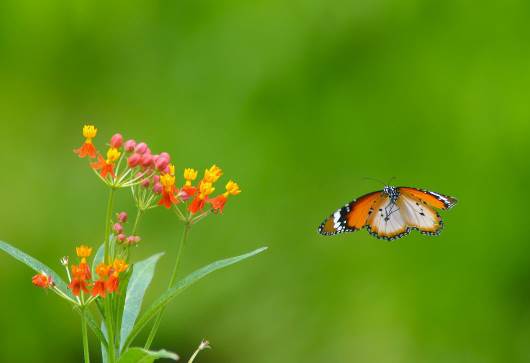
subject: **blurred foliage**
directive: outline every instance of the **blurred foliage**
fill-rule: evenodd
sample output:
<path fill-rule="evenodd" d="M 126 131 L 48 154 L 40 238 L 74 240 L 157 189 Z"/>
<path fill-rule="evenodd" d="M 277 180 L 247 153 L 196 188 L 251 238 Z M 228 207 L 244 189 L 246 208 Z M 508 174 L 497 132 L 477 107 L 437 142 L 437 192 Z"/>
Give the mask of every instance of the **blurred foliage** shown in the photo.
<path fill-rule="evenodd" d="M 528 362 L 530 358 L 530 248 L 527 217 L 530 143 L 530 83 L 529 2 L 522 0 L 495 2 L 395 0 L 223 1 L 45 1 L 3 0 L 0 5 L 0 237 L 60 270 L 59 256 L 72 253 L 77 242 L 100 244 L 107 190 L 72 150 L 81 144 L 80 126 L 89 120 L 99 127 L 99 146 L 116 131 L 170 152 L 178 169 L 190 166 L 202 169 L 215 162 L 240 183 L 244 193 L 230 200 L 223 215 L 211 217 L 193 228 L 184 258 L 183 273 L 220 258 L 235 255 L 265 244 L 271 247 L 264 255 L 210 277 L 182 295 L 168 310 L 153 349 L 165 347 L 187 357 L 204 337 L 211 341 L 213 349 L 200 354 L 199 362 L 369 362 L 388 363 L 411 362 Z M 76 362 L 82 358 L 78 316 L 62 301 L 31 286 L 31 270 L 1 254 L 0 362 Z M 334 209 L 357 196 L 381 187 L 362 177 L 397 178 L 397 185 L 420 186 L 459 197 L 460 205 L 442 214 L 447 228 L 437 239 L 414 234 L 392 243 L 376 240 L 363 231 L 331 238 L 319 236 L 315 227 Z M 147 300 L 165 288 L 181 227 L 173 214 L 159 208 L 146 216 L 139 229 L 144 241 L 134 254 L 139 258 L 167 249 Z M 132 212 L 131 198 L 124 191 L 118 197 L 118 207 Z"/>

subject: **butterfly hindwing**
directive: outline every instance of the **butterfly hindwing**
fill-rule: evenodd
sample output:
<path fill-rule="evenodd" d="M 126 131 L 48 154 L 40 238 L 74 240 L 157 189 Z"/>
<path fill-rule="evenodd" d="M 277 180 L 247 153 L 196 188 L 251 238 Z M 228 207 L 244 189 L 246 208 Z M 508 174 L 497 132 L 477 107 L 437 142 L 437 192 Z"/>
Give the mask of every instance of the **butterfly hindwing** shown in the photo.
<path fill-rule="evenodd" d="M 375 212 L 367 219 L 366 227 L 371 235 L 381 239 L 392 240 L 403 237 L 408 234 L 410 230 L 408 227 L 407 222 L 401 210 L 397 204 L 393 203 L 390 197 L 385 196 L 377 206 Z"/>
<path fill-rule="evenodd" d="M 424 234 L 431 235 L 436 235 L 440 233 L 443 227 L 443 223 L 441 218 L 437 212 L 431 207 L 420 200 L 412 197 L 404 193 L 401 193 L 397 201 L 397 205 L 400 209 L 400 211 L 408 227 L 419 230 Z"/>

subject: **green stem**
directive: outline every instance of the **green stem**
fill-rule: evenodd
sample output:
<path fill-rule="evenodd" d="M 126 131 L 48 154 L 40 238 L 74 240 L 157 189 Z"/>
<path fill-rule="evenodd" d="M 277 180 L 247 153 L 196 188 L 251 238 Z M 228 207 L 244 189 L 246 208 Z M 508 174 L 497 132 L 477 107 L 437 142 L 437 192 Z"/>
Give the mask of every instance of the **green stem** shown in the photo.
<path fill-rule="evenodd" d="M 111 187 L 108 200 L 106 215 L 105 233 L 104 238 L 104 259 L 106 264 L 110 264 L 111 257 L 110 254 L 110 234 L 111 226 L 112 212 L 115 193 L 115 188 Z"/>
<path fill-rule="evenodd" d="M 142 213 L 142 209 L 138 208 L 137 211 L 136 217 L 133 226 L 132 230 L 131 235 L 135 235 L 137 229 L 138 223 Z"/>
<path fill-rule="evenodd" d="M 105 309 L 105 313 L 106 323 L 105 325 L 107 329 L 108 343 L 107 351 L 108 355 L 108 363 L 115 363 L 115 344 L 114 335 L 113 328 L 114 330 L 112 319 L 112 312 L 111 305 L 110 296 L 108 296 L 104 299 Z"/>
<path fill-rule="evenodd" d="M 174 267 L 169 281 L 168 288 L 172 288 L 178 275 L 178 271 L 182 254 L 189 232 L 191 225 L 188 220 L 185 224 L 184 229 L 179 246 Z M 156 318 L 145 345 L 145 349 L 149 349 L 153 341 L 159 327 L 165 308 L 159 312 Z"/>
<path fill-rule="evenodd" d="M 104 299 L 105 311 L 105 325 L 107 329 L 108 339 L 108 345 L 107 349 L 108 353 L 108 363 L 115 363 L 115 342 L 114 338 L 112 317 L 111 296 L 109 295 Z M 111 264 L 111 254 L 110 237 L 112 213 L 115 194 L 115 190 L 114 187 L 111 187 L 107 206 L 106 217 L 105 231 L 104 242 L 104 260 L 106 264 Z"/>
<path fill-rule="evenodd" d="M 88 342 L 87 325 L 85 313 L 85 309 L 83 307 L 83 310 L 81 314 L 81 320 L 82 330 L 83 342 L 84 358 L 84 362 L 86 363 L 90 363 L 89 350 Z"/>

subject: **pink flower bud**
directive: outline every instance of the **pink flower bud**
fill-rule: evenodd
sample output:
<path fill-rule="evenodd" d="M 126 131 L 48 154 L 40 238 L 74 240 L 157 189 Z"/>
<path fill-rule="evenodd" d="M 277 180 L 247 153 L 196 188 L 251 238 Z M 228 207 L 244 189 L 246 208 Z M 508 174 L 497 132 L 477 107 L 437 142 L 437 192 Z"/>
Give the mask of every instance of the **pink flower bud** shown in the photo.
<path fill-rule="evenodd" d="M 135 151 L 140 154 L 144 154 L 147 150 L 148 148 L 146 143 L 142 142 L 138 144 L 137 144 L 135 148 Z"/>
<path fill-rule="evenodd" d="M 160 172 L 162 172 L 166 174 L 169 174 L 171 170 L 170 169 L 169 164 L 165 169 Z"/>
<path fill-rule="evenodd" d="M 131 236 L 127 237 L 127 244 L 132 245 L 138 244 L 141 240 L 142 239 L 138 236 Z"/>
<path fill-rule="evenodd" d="M 113 226 L 113 231 L 117 233 L 117 234 L 121 234 L 123 231 L 123 226 L 119 223 L 115 223 Z"/>
<path fill-rule="evenodd" d="M 156 182 L 153 187 L 153 192 L 156 194 L 161 194 L 163 190 L 163 187 L 161 183 L 160 182 Z"/>
<path fill-rule="evenodd" d="M 122 233 L 120 234 L 118 234 L 117 239 L 120 242 L 124 242 L 126 239 L 126 235 Z"/>
<path fill-rule="evenodd" d="M 148 188 L 150 184 L 150 180 L 146 178 L 147 179 L 143 179 L 141 182 L 142 187 L 147 188 Z"/>
<path fill-rule="evenodd" d="M 132 139 L 128 140 L 127 140 L 124 145 L 124 149 L 128 152 L 133 152 L 136 146 L 136 141 Z"/>
<path fill-rule="evenodd" d="M 167 152 L 163 152 L 159 154 L 159 155 L 160 158 L 164 158 L 168 160 L 168 163 L 171 159 L 170 156 Z"/>
<path fill-rule="evenodd" d="M 151 166 L 153 163 L 153 157 L 151 154 L 145 153 L 142 157 L 141 162 L 142 166 L 147 167 Z"/>
<path fill-rule="evenodd" d="M 169 163 L 169 160 L 163 157 L 159 157 L 155 162 L 155 167 L 160 171 L 161 171 L 165 170 Z"/>
<path fill-rule="evenodd" d="M 158 175 L 154 175 L 153 177 L 153 181 L 154 183 L 158 183 L 160 180 L 160 176 Z"/>
<path fill-rule="evenodd" d="M 142 157 L 140 154 L 136 153 L 134 153 L 127 159 L 129 167 L 132 168 L 138 166 L 142 158 Z"/>
<path fill-rule="evenodd" d="M 123 137 L 121 134 L 117 133 L 113 135 L 110 141 L 110 146 L 114 148 L 120 148 L 123 142 Z"/>
<path fill-rule="evenodd" d="M 118 221 L 121 223 L 126 223 L 126 222 L 128 218 L 128 216 L 126 212 L 120 212 L 117 217 Z"/>

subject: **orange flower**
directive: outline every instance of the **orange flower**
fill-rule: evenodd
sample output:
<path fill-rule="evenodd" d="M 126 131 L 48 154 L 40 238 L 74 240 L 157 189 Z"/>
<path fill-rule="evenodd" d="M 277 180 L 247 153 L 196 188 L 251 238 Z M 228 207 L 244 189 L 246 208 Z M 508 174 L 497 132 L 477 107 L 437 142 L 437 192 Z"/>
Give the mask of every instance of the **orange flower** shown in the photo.
<path fill-rule="evenodd" d="M 98 264 L 98 265 L 96 268 L 96 273 L 100 278 L 100 279 L 108 276 L 110 272 L 111 267 L 102 262 L 103 263 Z"/>
<path fill-rule="evenodd" d="M 78 265 L 72 265 L 71 269 L 73 277 L 82 280 L 86 281 L 91 279 L 91 272 L 89 267 L 88 264 L 82 262 Z"/>
<path fill-rule="evenodd" d="M 113 275 L 110 276 L 106 282 L 105 280 L 105 287 L 108 292 L 111 293 L 117 290 L 119 286 L 119 281 L 118 277 L 113 274 Z"/>
<path fill-rule="evenodd" d="M 112 177 L 116 177 L 113 168 L 116 161 L 120 157 L 121 153 L 115 148 L 110 147 L 107 153 L 107 159 L 105 159 L 100 155 L 98 155 L 98 162 L 91 163 L 91 167 L 96 170 L 100 170 L 100 174 L 104 179 L 109 173 Z"/>
<path fill-rule="evenodd" d="M 169 166 L 170 173 L 165 173 L 160 176 L 160 182 L 163 186 L 161 199 L 159 200 L 158 205 L 162 205 L 166 207 L 166 208 L 170 208 L 172 204 L 177 204 L 178 200 L 175 195 L 177 191 L 175 184 L 174 166 L 171 163 Z"/>
<path fill-rule="evenodd" d="M 97 133 L 97 129 L 92 125 L 85 125 L 83 128 L 83 136 L 85 137 L 85 141 L 83 145 L 79 148 L 74 150 L 75 153 L 79 155 L 79 157 L 83 158 L 87 156 L 91 158 L 96 158 L 96 150 L 91 140 L 96 137 Z"/>
<path fill-rule="evenodd" d="M 107 297 L 106 296 L 106 282 L 100 279 L 95 282 L 91 293 L 93 297 L 94 296 L 99 296 L 103 298 Z"/>
<path fill-rule="evenodd" d="M 89 293 L 88 286 L 87 282 L 83 279 L 77 277 L 73 277 L 68 287 L 72 292 L 75 296 L 79 296 L 80 292 L 82 291 L 86 293 Z"/>
<path fill-rule="evenodd" d="M 226 187 L 226 192 L 208 201 L 212 206 L 213 210 L 217 212 L 222 213 L 225 204 L 228 199 L 229 194 L 230 195 L 236 195 L 240 193 L 241 191 L 238 184 L 231 180 L 226 184 L 225 189 Z"/>
<path fill-rule="evenodd" d="M 192 186 L 192 181 L 194 181 L 197 177 L 198 172 L 195 170 L 191 168 L 185 168 L 184 173 L 185 185 L 183 186 L 181 190 L 186 194 L 184 198 L 189 198 L 195 195 L 197 191 L 197 187 Z"/>
<path fill-rule="evenodd" d="M 43 273 L 38 274 L 33 276 L 32 281 L 32 283 L 36 286 L 43 288 L 48 288 L 52 286 L 53 282 L 51 278 L 43 272 Z"/>
<path fill-rule="evenodd" d="M 188 208 L 191 213 L 196 213 L 204 208 L 208 195 L 210 195 L 216 189 L 212 186 L 212 182 L 206 182 L 202 181 L 200 185 L 199 190 L 199 194 L 192 202 L 189 206 Z"/>

